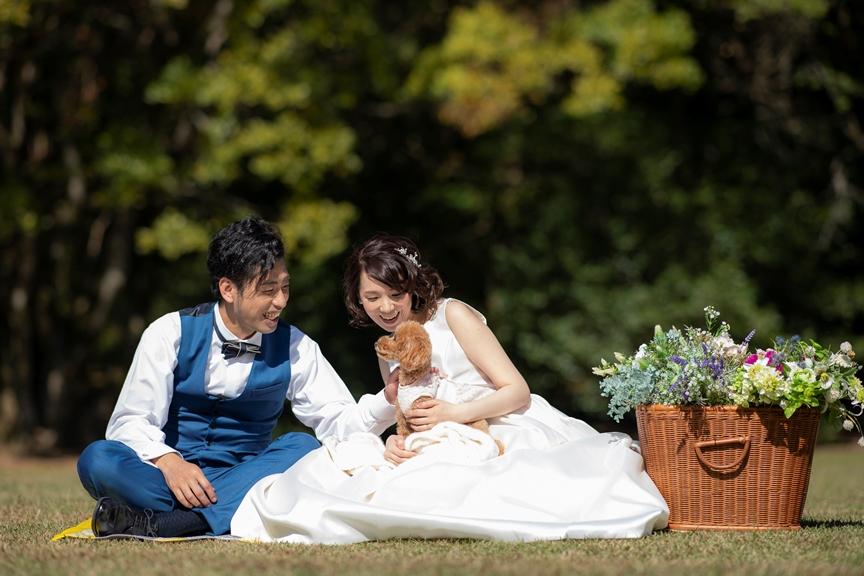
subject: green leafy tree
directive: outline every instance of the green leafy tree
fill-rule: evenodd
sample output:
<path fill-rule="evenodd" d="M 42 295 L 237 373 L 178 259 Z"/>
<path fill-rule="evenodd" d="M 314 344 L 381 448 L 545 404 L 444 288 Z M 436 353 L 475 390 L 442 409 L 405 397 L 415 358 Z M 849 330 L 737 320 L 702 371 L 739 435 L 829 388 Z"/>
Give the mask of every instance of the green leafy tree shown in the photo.
<path fill-rule="evenodd" d="M 209 298 L 204 261 L 208 237 L 223 224 L 254 211 L 278 223 L 285 237 L 293 290 L 287 318 L 316 338 L 356 394 L 380 388 L 370 344 L 378 334 L 348 330 L 339 287 L 343 257 L 350 244 L 382 229 L 414 236 L 450 285 L 449 293 L 481 307 L 533 388 L 567 411 L 592 417 L 606 412 L 589 367 L 648 338 L 655 324 L 695 323 L 706 304 L 714 304 L 735 327 L 758 330 L 756 342 L 767 343 L 776 332 L 864 346 L 864 278 L 861 265 L 864 147 L 860 66 L 864 7 L 842 0 L 653 2 L 648 0 L 537 2 L 509 1 L 397 3 L 368 0 L 220 0 L 214 3 L 167 0 L 127 5 L 34 0 L 0 4 L 0 299 L 4 306 L 0 362 L 0 438 L 31 442 L 36 449 L 75 448 L 101 434 L 142 329 L 159 314 Z"/>

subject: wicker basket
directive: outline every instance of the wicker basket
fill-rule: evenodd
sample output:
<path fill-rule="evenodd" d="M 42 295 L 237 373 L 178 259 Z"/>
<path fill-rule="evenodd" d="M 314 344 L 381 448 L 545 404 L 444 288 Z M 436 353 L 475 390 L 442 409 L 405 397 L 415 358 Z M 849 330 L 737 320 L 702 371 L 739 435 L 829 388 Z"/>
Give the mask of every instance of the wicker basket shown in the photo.
<path fill-rule="evenodd" d="M 644 405 L 637 408 L 638 431 L 647 471 L 666 500 L 670 510 L 669 528 L 675 530 L 729 530 L 798 529 L 808 486 L 813 452 L 820 419 L 819 410 L 802 407 L 788 420 L 779 407 L 756 408 Z"/>

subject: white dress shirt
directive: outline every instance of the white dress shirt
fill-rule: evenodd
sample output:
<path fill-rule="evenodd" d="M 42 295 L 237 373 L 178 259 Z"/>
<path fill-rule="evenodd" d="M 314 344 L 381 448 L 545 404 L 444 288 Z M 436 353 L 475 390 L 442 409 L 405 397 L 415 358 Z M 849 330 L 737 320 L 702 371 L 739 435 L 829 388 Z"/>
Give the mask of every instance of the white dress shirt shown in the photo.
<path fill-rule="evenodd" d="M 106 431 L 106 439 L 121 441 L 134 450 L 142 460 L 149 461 L 170 452 L 178 452 L 164 443 L 165 435 L 161 428 L 166 424 L 173 393 L 173 375 L 177 365 L 181 331 L 180 312 L 171 312 L 154 321 L 143 333 Z M 395 411 L 385 398 L 382 391 L 375 395 L 364 395 L 357 403 L 344 383 L 324 356 L 315 342 L 292 325 L 290 343 L 291 379 L 286 396 L 297 419 L 313 430 L 319 439 L 334 436 L 341 439 L 354 432 L 371 432 L 379 435 L 395 421 Z M 205 389 L 209 395 L 234 398 L 243 393 L 255 357 L 249 353 L 232 359 L 225 359 L 221 352 L 222 342 L 213 330 L 205 375 Z M 219 329 L 227 339 L 238 339 L 224 324 L 217 306 L 213 312 Z M 246 341 L 260 345 L 263 335 L 256 333 Z"/>

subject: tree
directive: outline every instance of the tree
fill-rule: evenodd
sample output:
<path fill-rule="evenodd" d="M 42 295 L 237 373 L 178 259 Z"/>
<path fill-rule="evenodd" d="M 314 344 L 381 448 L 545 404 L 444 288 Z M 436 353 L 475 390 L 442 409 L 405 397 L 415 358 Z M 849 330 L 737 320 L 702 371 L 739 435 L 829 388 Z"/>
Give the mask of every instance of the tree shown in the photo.
<path fill-rule="evenodd" d="M 617 0 L 590 2 L 428 2 L 418 6 L 368 0 L 247 0 L 139 2 L 124 6 L 33 0 L 0 7 L 0 152 L 0 296 L 5 307 L 0 363 L 0 437 L 71 450 L 100 435 L 142 329 L 159 314 L 210 298 L 203 272 L 207 239 L 223 224 L 254 211 L 277 222 L 285 237 L 293 286 L 288 318 L 316 338 L 357 394 L 380 387 L 370 346 L 377 334 L 348 331 L 339 291 L 342 259 L 350 243 L 382 229 L 410 234 L 452 287 L 448 291 L 481 307 L 533 388 L 567 411 L 594 417 L 605 411 L 589 369 L 604 355 L 627 350 L 650 335 L 654 324 L 699 323 L 704 305 L 714 304 L 741 334 L 757 327 L 763 345 L 776 331 L 864 345 L 861 255 L 862 86 L 857 76 L 864 9 L 852 2 L 743 0 L 730 3 Z"/>

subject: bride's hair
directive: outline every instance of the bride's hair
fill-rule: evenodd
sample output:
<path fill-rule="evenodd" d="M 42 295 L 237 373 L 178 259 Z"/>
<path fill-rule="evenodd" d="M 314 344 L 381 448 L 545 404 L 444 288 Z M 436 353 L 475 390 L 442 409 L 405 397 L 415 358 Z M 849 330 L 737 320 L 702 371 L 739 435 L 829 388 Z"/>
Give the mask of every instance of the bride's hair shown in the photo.
<path fill-rule="evenodd" d="M 361 273 L 365 271 L 369 277 L 394 289 L 411 294 L 411 311 L 432 315 L 437 307 L 437 302 L 444 290 L 444 283 L 438 272 L 428 264 L 421 261 L 419 250 L 414 242 L 407 238 L 388 234 L 378 234 L 369 239 L 353 251 L 347 262 L 343 279 L 343 293 L 344 301 L 350 317 L 349 323 L 353 326 L 362 327 L 374 325 L 361 304 L 359 290 Z"/>

